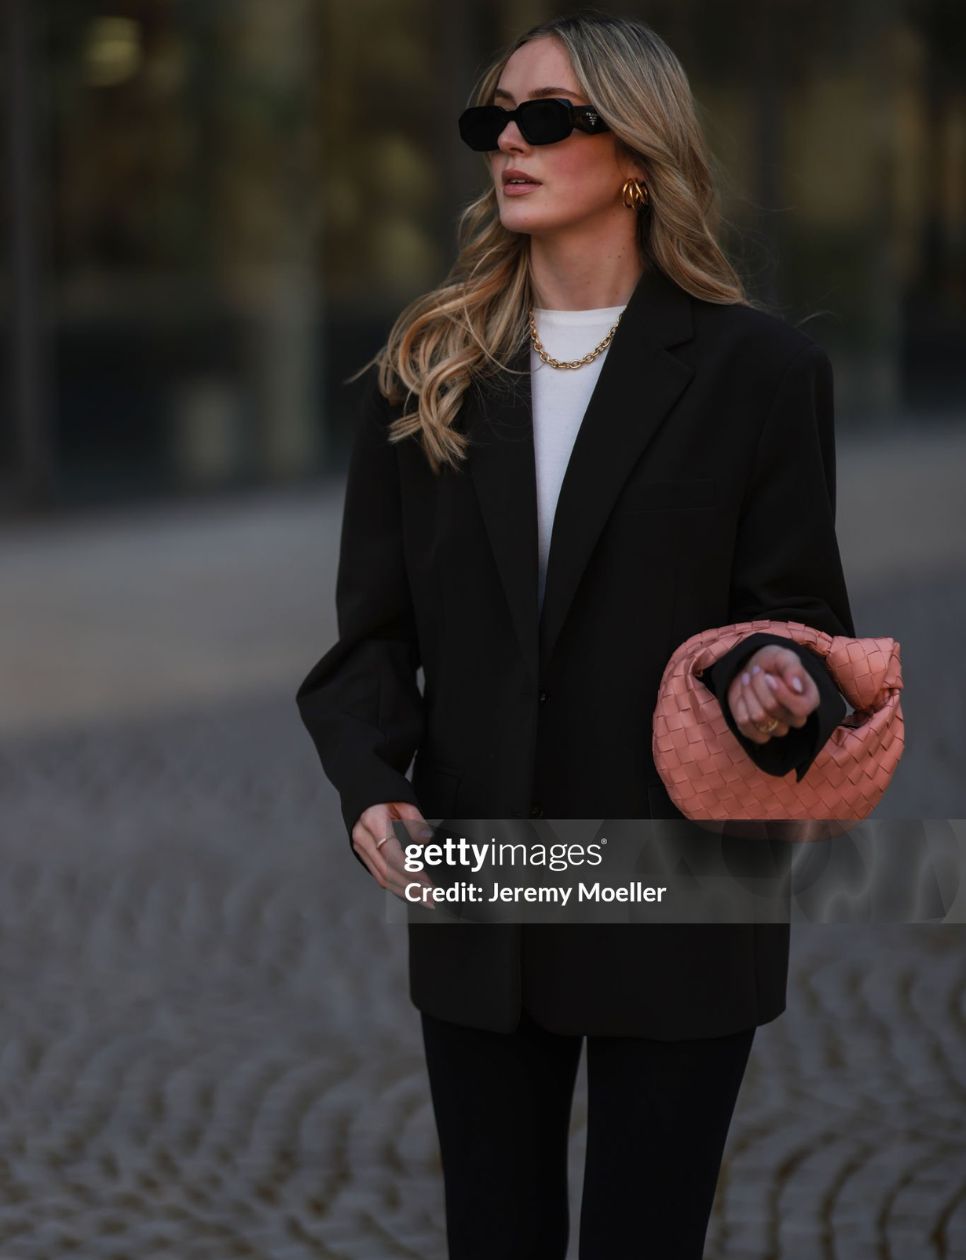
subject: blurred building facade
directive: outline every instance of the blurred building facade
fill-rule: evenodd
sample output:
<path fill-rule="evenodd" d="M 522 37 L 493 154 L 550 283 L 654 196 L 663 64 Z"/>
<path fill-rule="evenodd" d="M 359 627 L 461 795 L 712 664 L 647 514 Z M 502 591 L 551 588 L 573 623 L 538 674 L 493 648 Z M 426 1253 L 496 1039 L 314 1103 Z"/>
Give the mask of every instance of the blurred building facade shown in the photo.
<path fill-rule="evenodd" d="M 375 350 L 403 304 L 441 279 L 454 257 L 457 213 L 485 180 L 485 161 L 460 145 L 455 121 L 486 61 L 512 36 L 562 9 L 548 2 L 395 0 L 5 0 L 3 39 L 5 112 L 2 309 L 3 422 L 0 428 L 0 498 L 6 515 L 300 481 L 340 469 L 346 455 L 351 392 L 343 380 Z M 726 244 L 750 287 L 827 347 L 834 359 L 840 427 L 966 420 L 966 6 L 953 0 L 658 0 L 614 3 L 607 10 L 641 17 L 667 39 L 687 67 L 719 171 Z"/>

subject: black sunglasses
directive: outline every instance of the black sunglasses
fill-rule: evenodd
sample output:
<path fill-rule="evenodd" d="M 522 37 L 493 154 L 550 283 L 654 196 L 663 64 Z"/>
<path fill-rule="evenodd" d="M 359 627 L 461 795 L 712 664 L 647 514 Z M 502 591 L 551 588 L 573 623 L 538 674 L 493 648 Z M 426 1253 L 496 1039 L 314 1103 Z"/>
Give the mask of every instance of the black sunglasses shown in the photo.
<path fill-rule="evenodd" d="M 564 140 L 575 128 L 592 135 L 610 130 L 594 106 L 575 105 L 564 98 L 543 98 L 524 101 L 512 112 L 495 105 L 468 107 L 459 117 L 460 136 L 471 149 L 478 151 L 489 151 L 498 149 L 498 138 L 510 121 L 515 121 L 525 140 L 532 145 L 545 145 Z"/>

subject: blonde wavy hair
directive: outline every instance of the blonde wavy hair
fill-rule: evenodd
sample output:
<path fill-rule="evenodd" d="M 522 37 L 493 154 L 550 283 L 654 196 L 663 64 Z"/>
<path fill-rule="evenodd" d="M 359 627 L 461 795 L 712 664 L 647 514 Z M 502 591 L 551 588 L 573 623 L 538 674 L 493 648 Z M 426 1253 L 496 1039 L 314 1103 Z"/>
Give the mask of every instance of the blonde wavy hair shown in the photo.
<path fill-rule="evenodd" d="M 710 156 L 698 118 L 688 78 L 676 55 L 656 33 L 640 21 L 590 11 L 548 20 L 524 32 L 482 73 L 469 104 L 491 104 L 505 64 L 514 51 L 530 40 L 553 35 L 566 47 L 578 85 L 613 131 L 620 153 L 642 159 L 648 174 L 649 205 L 636 210 L 640 253 L 690 294 L 710 302 L 764 307 L 748 295 L 716 238 L 720 215 Z M 458 221 L 458 256 L 442 284 L 408 304 L 397 317 L 382 348 L 349 381 L 378 365 L 378 390 L 391 405 L 416 399 L 417 406 L 395 418 L 389 427 L 389 441 L 398 442 L 417 434 L 434 474 L 447 465 L 457 469 L 465 459 L 468 439 L 453 426 L 466 391 L 480 379 L 501 372 L 529 338 L 527 312 L 532 300 L 528 235 L 509 231 L 500 222 L 497 196 L 488 167 L 486 191 L 464 208 Z"/>

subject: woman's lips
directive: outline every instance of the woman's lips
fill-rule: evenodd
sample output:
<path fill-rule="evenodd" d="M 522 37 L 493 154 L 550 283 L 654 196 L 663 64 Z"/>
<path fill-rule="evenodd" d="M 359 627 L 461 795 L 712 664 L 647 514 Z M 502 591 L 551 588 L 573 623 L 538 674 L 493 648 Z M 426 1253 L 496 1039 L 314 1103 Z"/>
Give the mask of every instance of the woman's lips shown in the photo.
<path fill-rule="evenodd" d="M 503 185 L 503 190 L 506 195 L 517 196 L 532 191 L 541 186 L 538 182 L 516 183 L 512 183 L 508 182 Z"/>

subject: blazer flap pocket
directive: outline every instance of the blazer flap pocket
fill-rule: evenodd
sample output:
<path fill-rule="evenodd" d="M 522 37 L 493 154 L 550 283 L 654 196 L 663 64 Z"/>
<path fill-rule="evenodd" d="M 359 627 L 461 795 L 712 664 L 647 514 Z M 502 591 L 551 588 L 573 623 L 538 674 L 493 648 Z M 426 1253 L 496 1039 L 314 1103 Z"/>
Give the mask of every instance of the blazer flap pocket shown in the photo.
<path fill-rule="evenodd" d="M 417 757 L 413 770 L 413 786 L 418 797 L 421 810 L 426 817 L 442 817 L 454 812 L 458 793 L 462 778 L 462 773 L 459 769 L 441 764 L 422 755 Z"/>

